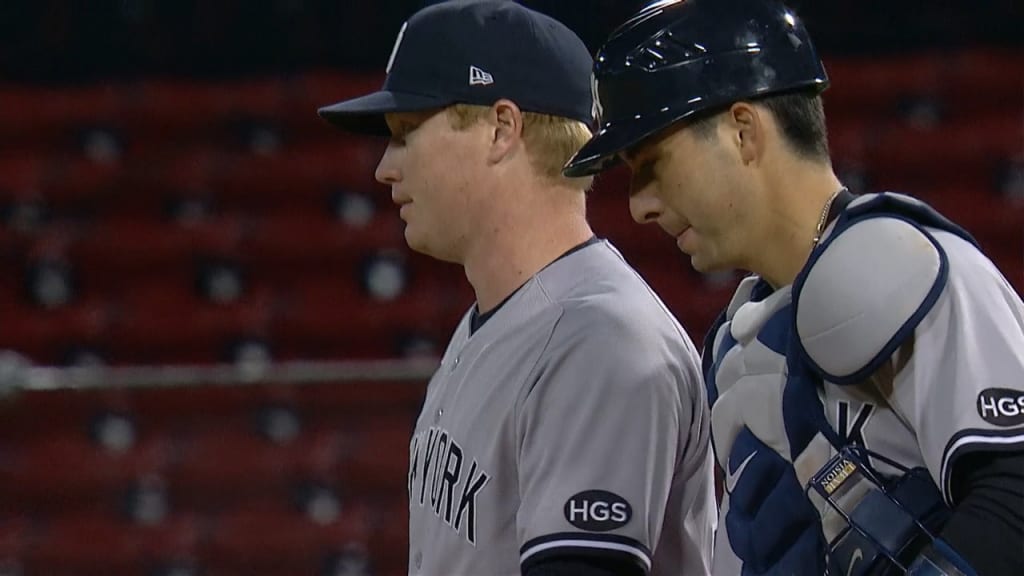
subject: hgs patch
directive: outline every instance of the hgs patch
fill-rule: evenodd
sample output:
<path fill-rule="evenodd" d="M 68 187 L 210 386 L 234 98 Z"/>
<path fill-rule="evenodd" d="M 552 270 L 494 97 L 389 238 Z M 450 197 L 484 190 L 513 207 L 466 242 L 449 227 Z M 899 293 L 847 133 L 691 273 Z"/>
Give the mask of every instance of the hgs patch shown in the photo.
<path fill-rule="evenodd" d="M 565 517 L 568 522 L 579 529 L 591 532 L 604 532 L 623 527 L 632 519 L 632 509 L 628 502 L 620 496 L 611 492 L 602 490 L 587 490 L 574 495 L 565 503 L 564 510 Z"/>
<path fill-rule="evenodd" d="M 987 422 L 996 426 L 1005 427 L 1024 425 L 1024 391 L 1004 388 L 990 388 L 980 391 L 977 400 L 977 410 L 980 417 Z"/>

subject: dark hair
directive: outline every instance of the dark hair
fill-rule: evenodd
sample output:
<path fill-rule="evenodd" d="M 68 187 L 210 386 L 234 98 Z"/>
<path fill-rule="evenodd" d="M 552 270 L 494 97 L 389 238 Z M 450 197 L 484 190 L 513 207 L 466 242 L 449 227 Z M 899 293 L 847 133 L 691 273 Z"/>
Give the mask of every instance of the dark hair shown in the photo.
<path fill-rule="evenodd" d="M 821 96 L 816 92 L 799 91 L 766 96 L 752 101 L 766 108 L 774 115 L 786 140 L 798 155 L 811 160 L 825 161 L 829 159 L 826 125 Z M 689 122 L 689 126 L 701 137 L 708 138 L 713 137 L 715 125 L 723 108 L 717 108 L 707 114 L 703 114 Z"/>

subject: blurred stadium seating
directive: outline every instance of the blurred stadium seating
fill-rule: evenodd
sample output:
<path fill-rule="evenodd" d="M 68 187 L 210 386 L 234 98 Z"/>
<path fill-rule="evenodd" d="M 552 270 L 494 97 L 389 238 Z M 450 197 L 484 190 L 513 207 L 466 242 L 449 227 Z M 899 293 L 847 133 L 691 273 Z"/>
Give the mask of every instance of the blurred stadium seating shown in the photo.
<path fill-rule="evenodd" d="M 379 85 L 380 76 L 315 70 L 300 74 L 229 80 L 151 78 L 65 86 L 0 84 L 0 346 L 43 365 L 112 366 L 436 357 L 473 297 L 459 269 L 409 252 L 386 190 L 372 179 L 382 142 L 343 136 L 320 122 L 314 108 Z M 0 397 L 0 574 L 209 575 L 261 574 L 388 575 L 405 573 L 405 474 L 408 440 L 423 384 L 368 379 L 332 384 L 36 391 Z M 968 49 L 879 58 L 860 56 L 829 59 L 834 85 L 824 96 L 836 169 L 855 191 L 894 190 L 915 194 L 960 221 L 979 241 L 1019 293 L 1024 289 L 1024 53 L 1015 49 Z M 595 229 L 620 247 L 699 342 L 739 279 L 735 274 L 701 276 L 658 230 L 633 224 L 627 211 L 627 175 L 619 168 L 599 177 L 588 202 Z"/>
<path fill-rule="evenodd" d="M 0 401 L 0 574 L 142 575 L 171 574 L 399 574 L 405 571 L 404 492 L 408 442 L 423 386 L 401 381 L 364 381 L 300 386 L 201 386 L 197 388 L 43 392 L 30 392 Z"/>
<path fill-rule="evenodd" d="M 382 143 L 343 136 L 316 122 L 314 107 L 374 83 L 358 75 L 347 88 L 345 75 L 316 72 L 292 84 L 276 78 L 230 83 L 152 81 L 70 89 L 8 86 L 0 90 L 0 139 L 22 144 L 0 156 L 0 209 L 2 234 L 0 307 L 11 321 L 1 343 L 44 363 L 73 363 L 82 349 L 110 364 L 231 361 L 235 344 L 254 339 L 265 344 L 272 358 L 392 357 L 422 349 L 405 344 L 414 339 L 435 350 L 471 297 L 457 271 L 408 252 L 385 189 L 371 177 Z M 1022 253 L 1024 215 L 1024 67 L 1019 53 L 977 50 L 954 54 L 829 62 L 836 85 L 825 95 L 836 168 L 858 190 L 892 189 L 918 195 L 964 223 L 1019 290 L 1024 284 Z M 617 243 L 663 295 L 698 340 L 729 293 L 730 279 L 696 277 L 673 247 L 653 231 L 633 226 L 626 211 L 626 175 L 620 169 L 598 179 L 589 206 L 597 230 Z"/>

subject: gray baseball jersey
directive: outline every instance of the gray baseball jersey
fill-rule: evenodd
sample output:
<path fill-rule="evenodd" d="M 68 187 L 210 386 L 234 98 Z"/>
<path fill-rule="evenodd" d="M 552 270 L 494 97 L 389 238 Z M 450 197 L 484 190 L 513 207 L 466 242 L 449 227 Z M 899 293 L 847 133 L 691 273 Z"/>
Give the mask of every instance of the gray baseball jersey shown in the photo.
<path fill-rule="evenodd" d="M 599 241 L 561 258 L 530 279 L 479 330 L 471 334 L 468 313 L 457 328 L 436 374 L 432 377 L 410 446 L 409 491 L 410 521 L 409 574 L 441 576 L 517 575 L 534 563 L 554 555 L 569 554 L 625 558 L 654 574 L 707 574 L 716 519 L 707 403 L 696 352 L 689 338 L 653 292 L 608 241 Z"/>
<path fill-rule="evenodd" d="M 898 341 L 902 343 L 870 377 L 848 386 L 825 380 L 821 396 L 828 422 L 841 438 L 886 456 L 906 468 L 925 467 L 949 505 L 957 505 L 950 474 L 956 460 L 973 451 L 999 451 L 1024 447 L 1024 303 L 989 259 L 966 239 L 941 229 L 927 228 L 948 260 L 948 277 L 921 321 Z M 790 322 L 794 288 L 788 285 L 766 295 L 756 293 L 762 281 L 753 275 L 742 282 L 726 313 L 726 321 L 716 331 L 710 352 L 714 362 L 713 437 L 719 461 L 726 473 L 720 518 L 728 518 L 737 487 L 747 474 L 758 474 L 757 466 L 746 466 L 755 454 L 739 459 L 732 454 L 745 427 L 757 440 L 788 459 L 792 452 L 786 426 L 784 405 L 788 368 L 784 349 L 772 341 Z M 841 267 L 848 279 L 858 278 L 867 269 L 882 278 L 911 277 L 905 260 L 881 257 L 883 253 L 916 250 L 915 233 L 907 234 L 901 244 L 879 242 L 876 247 L 868 240 L 896 224 L 897 230 L 908 231 L 898 220 L 874 219 L 875 228 L 858 236 Z M 899 305 L 905 303 L 908 282 L 899 283 L 899 290 L 887 290 L 897 282 L 885 282 L 868 280 L 882 286 L 886 300 L 824 336 L 845 336 L 862 316 L 872 322 L 889 317 L 900 319 Z M 738 551 L 743 544 L 740 530 L 719 530 L 714 557 L 714 574 L 735 575 L 745 570 Z M 791 463 L 801 487 L 836 452 L 820 435 Z M 856 355 L 857 341 L 845 342 L 830 342 L 826 350 L 839 359 Z M 835 290 L 826 303 L 832 309 L 843 308 L 843 295 Z M 834 536 L 834 516 L 823 517 L 826 536 Z M 883 474 L 898 474 L 902 472 L 880 461 L 874 463 Z M 873 200 L 874 195 L 864 195 L 850 206 Z M 787 527 L 786 518 L 778 518 L 780 529 Z M 822 305 L 817 314 L 827 316 Z"/>

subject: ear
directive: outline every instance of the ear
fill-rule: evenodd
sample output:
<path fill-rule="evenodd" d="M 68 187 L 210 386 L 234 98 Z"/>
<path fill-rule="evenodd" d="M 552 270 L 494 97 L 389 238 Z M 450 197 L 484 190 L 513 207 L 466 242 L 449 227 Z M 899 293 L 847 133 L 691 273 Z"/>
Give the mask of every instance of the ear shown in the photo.
<path fill-rule="evenodd" d="M 506 99 L 500 99 L 492 105 L 492 117 L 494 121 L 491 144 L 487 159 L 492 163 L 496 163 L 507 157 L 515 151 L 521 143 L 523 126 L 523 117 L 522 112 L 514 102 Z"/>
<path fill-rule="evenodd" d="M 729 128 L 732 144 L 737 147 L 742 162 L 746 165 L 759 162 L 764 153 L 766 135 L 766 120 L 762 110 L 748 102 L 738 102 L 733 104 L 725 115 L 725 123 Z"/>

